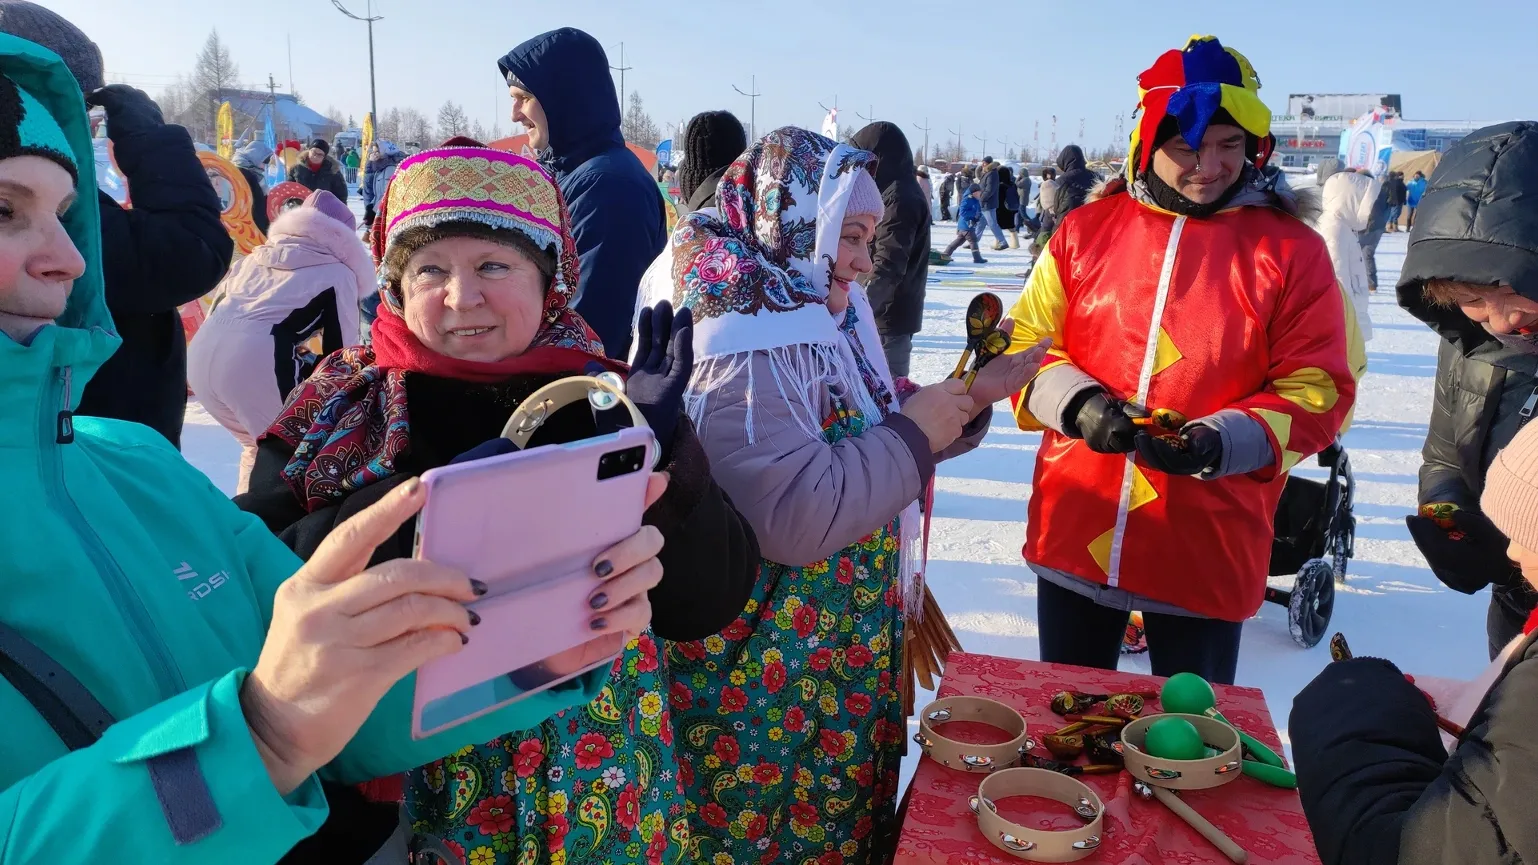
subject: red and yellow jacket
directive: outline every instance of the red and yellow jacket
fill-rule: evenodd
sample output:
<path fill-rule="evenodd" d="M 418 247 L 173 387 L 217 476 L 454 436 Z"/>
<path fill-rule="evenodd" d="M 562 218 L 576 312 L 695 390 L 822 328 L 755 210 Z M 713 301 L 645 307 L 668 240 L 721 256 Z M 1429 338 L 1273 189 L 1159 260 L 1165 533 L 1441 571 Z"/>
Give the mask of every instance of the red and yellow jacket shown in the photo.
<path fill-rule="evenodd" d="M 1155 408 L 1177 409 L 1193 421 L 1229 408 L 1242 411 L 1264 428 L 1275 454 L 1271 466 L 1258 472 L 1206 480 L 1157 472 L 1132 455 L 1103 455 L 1037 421 L 1020 394 L 1013 399 L 1020 428 L 1046 431 L 1037 456 L 1024 555 L 1030 562 L 1171 604 L 1204 616 L 1239 622 L 1255 614 L 1263 600 L 1276 508 L 1287 469 L 1333 443 L 1354 401 L 1355 383 L 1347 349 L 1352 329 L 1322 237 L 1279 207 L 1237 206 L 1206 219 L 1178 217 L 1122 193 L 1080 207 L 1054 234 L 1011 313 L 1016 323 L 1012 350 L 1024 350 L 1047 336 L 1055 342 L 1043 370 L 1069 363 L 1102 384 L 1112 396 Z"/>

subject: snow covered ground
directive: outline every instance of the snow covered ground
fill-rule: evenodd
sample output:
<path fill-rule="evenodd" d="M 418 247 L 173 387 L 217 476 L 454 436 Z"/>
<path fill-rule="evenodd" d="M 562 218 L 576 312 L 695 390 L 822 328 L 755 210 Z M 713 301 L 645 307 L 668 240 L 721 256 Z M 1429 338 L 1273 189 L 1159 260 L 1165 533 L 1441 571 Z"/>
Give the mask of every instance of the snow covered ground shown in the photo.
<path fill-rule="evenodd" d="M 1397 307 L 1390 287 L 1372 299 L 1375 338 L 1369 345 L 1370 367 L 1359 394 L 1355 425 L 1346 439 L 1357 481 L 1357 557 L 1349 566 L 1350 583 L 1338 591 L 1331 631 L 1343 631 L 1356 654 L 1389 657 L 1409 672 L 1470 679 L 1485 666 L 1484 613 L 1488 596 L 1467 597 L 1446 589 L 1431 574 L 1409 537 L 1402 518 L 1415 508 L 1417 471 L 1432 395 L 1437 337 Z M 1037 658 L 1036 579 L 1021 561 L 1026 505 L 1039 435 L 1017 431 L 1005 405 L 1001 403 L 989 439 L 976 451 L 940 467 L 930 550 L 929 583 L 967 651 L 1026 658 Z M 973 273 L 944 273 L 929 289 L 924 331 L 915 338 L 914 380 L 937 381 L 954 365 L 963 344 L 965 306 L 974 294 L 990 289 L 1010 302 L 1029 258 L 1024 249 L 984 253 L 990 262 Z M 1293 695 L 1330 660 L 1325 645 L 1304 651 L 1289 638 L 1285 608 L 1268 604 L 1245 627 L 1238 683 L 1263 688 L 1275 721 L 1285 724 Z M 226 492 L 233 492 L 239 449 L 233 439 L 194 403 L 189 407 L 183 445 L 186 456 Z M 1391 287 L 1397 279 L 1405 251 L 1405 234 L 1386 235 L 1377 253 L 1380 284 Z M 935 245 L 947 243 L 955 230 L 953 222 L 935 226 Z M 1123 658 L 1123 668 L 1147 672 L 1147 657 Z M 903 766 L 906 781 L 918 759 L 915 748 Z M 952 271 L 971 270 L 964 249 Z M 1309 463 L 1299 472 L 1317 478 L 1324 473 Z M 1274 584 L 1290 588 L 1291 578 L 1277 578 Z"/>

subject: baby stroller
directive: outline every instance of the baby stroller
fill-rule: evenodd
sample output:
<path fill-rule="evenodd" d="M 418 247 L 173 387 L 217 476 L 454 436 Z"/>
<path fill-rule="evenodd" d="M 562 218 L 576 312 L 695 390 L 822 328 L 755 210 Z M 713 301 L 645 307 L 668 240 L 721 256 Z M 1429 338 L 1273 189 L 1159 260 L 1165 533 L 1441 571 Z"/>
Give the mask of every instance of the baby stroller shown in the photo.
<path fill-rule="evenodd" d="M 1347 562 L 1354 554 L 1355 519 L 1352 510 L 1354 483 L 1347 453 L 1338 441 L 1318 456 L 1319 465 L 1330 469 L 1328 480 L 1322 482 L 1289 474 L 1275 517 L 1274 537 L 1268 573 L 1273 576 L 1297 575 L 1291 591 L 1267 587 L 1264 600 L 1289 608 L 1289 630 L 1295 642 L 1308 649 L 1320 642 L 1332 618 L 1336 582 L 1345 583 Z"/>

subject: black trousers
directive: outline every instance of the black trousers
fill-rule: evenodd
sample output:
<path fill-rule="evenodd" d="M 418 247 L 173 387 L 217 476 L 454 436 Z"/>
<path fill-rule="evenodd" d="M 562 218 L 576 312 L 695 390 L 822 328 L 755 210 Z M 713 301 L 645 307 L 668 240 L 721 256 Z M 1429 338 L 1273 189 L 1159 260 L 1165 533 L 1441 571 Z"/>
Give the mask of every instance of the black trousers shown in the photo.
<path fill-rule="evenodd" d="M 1038 577 L 1037 586 L 1040 660 L 1110 670 L 1116 670 L 1129 613 L 1103 606 L 1079 594 Z M 1194 673 L 1213 683 L 1234 684 L 1243 624 L 1195 617 L 1147 613 L 1143 616 L 1153 675 L 1167 677 L 1182 672 Z"/>

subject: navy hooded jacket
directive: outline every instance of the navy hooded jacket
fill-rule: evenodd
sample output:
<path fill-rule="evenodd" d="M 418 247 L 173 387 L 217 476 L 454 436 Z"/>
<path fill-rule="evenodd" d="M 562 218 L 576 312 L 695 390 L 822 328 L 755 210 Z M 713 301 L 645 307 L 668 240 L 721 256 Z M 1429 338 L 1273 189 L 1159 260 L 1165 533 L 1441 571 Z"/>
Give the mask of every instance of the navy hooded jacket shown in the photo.
<path fill-rule="evenodd" d="M 572 231 L 580 259 L 580 279 L 575 308 L 602 339 L 607 357 L 628 358 L 634 309 L 641 276 L 662 250 L 667 240 L 663 203 L 657 184 L 634 154 L 626 148 L 620 129 L 621 114 L 605 51 L 591 35 L 574 28 L 562 28 L 536 36 L 518 46 L 499 61 L 499 68 L 510 84 L 526 90 L 538 100 L 548 123 L 548 148 L 539 158 L 552 172 L 568 204 Z"/>

